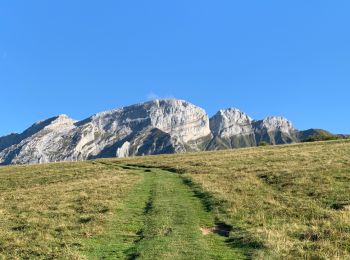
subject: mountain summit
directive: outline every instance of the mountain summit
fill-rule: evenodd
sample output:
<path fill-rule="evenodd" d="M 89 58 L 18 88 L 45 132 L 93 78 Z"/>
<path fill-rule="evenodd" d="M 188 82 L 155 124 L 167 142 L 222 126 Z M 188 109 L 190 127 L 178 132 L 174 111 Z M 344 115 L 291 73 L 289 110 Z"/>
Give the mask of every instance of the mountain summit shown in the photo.
<path fill-rule="evenodd" d="M 273 144 L 280 144 L 296 142 L 300 141 L 300 136 L 307 138 L 306 134 L 293 128 L 292 123 L 283 117 L 268 117 L 263 120 L 254 120 L 244 113 L 234 108 L 219 111 L 210 119 L 203 109 L 183 100 L 171 99 L 150 101 L 104 112 L 98 113 L 82 121 L 76 121 L 65 115 L 61 115 L 35 123 L 21 134 L 12 134 L 0 138 L 0 164 L 19 164 L 82 160 L 106 157 L 126 157 L 130 156 L 181 152 L 192 151 L 222 149 L 255 146 L 262 142 Z"/>

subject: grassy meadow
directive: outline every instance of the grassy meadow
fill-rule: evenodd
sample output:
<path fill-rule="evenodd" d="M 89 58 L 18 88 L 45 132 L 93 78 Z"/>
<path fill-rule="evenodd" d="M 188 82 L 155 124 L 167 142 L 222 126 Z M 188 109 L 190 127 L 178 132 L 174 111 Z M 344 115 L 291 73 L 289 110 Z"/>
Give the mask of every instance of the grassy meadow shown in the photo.
<path fill-rule="evenodd" d="M 89 162 L 60 163 L 41 165 L 0 167 L 0 259 L 77 259 L 81 258 L 81 250 L 84 246 L 86 241 L 93 237 L 105 232 L 104 225 L 107 221 L 115 216 L 115 209 L 134 185 L 140 180 L 140 176 L 120 170 Z"/>
<path fill-rule="evenodd" d="M 127 159 L 122 162 L 130 164 L 162 168 L 179 173 L 183 176 L 192 180 L 200 190 L 213 197 L 212 201 L 218 218 L 230 224 L 233 228 L 227 242 L 233 247 L 243 247 L 249 251 L 249 257 L 261 259 L 350 259 L 350 140 L 279 146 L 260 147 L 226 151 L 173 155 L 153 156 Z"/>
<path fill-rule="evenodd" d="M 0 259 L 219 259 L 350 259 L 350 140 L 333 141 L 196 153 L 139 157 L 123 159 L 103 159 L 94 161 L 24 166 L 0 167 Z"/>

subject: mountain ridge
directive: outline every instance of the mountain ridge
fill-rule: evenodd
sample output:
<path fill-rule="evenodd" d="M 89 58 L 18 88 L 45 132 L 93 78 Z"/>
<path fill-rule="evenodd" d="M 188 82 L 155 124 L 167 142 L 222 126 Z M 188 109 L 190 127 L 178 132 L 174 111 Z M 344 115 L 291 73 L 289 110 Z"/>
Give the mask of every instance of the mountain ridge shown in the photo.
<path fill-rule="evenodd" d="M 146 102 L 100 112 L 80 121 L 76 121 L 63 114 L 44 120 L 38 121 L 23 132 L 0 137 L 0 165 L 15 164 L 26 164 L 61 161 L 68 161 L 92 159 L 104 157 L 125 157 L 139 155 L 170 153 L 179 153 L 189 151 L 212 150 L 257 146 L 262 143 L 273 144 L 282 144 L 305 141 L 312 136 L 315 137 L 316 131 L 300 131 L 294 128 L 291 122 L 284 117 L 270 116 L 260 120 L 254 120 L 245 113 L 236 108 L 221 109 L 215 115 L 210 118 L 204 109 L 184 100 L 174 99 L 159 99 Z"/>

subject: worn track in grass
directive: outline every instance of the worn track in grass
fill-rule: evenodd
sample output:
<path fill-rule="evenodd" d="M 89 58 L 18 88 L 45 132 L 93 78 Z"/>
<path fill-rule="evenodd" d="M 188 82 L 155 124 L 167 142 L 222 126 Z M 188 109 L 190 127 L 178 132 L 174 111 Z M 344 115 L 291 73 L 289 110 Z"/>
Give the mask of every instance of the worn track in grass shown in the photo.
<path fill-rule="evenodd" d="M 247 252 L 241 249 L 232 249 L 227 242 L 227 237 L 230 227 L 225 227 L 214 218 L 214 214 L 207 209 L 199 197 L 184 181 L 180 175 L 159 169 L 144 169 L 127 166 L 130 171 L 134 171 L 141 175 L 143 179 L 129 194 L 125 201 L 117 210 L 115 219 L 110 224 L 108 233 L 89 241 L 89 249 L 86 254 L 91 259 L 110 259 L 114 258 L 127 259 L 239 259 L 246 258 Z M 110 167 L 117 166 L 111 163 Z"/>

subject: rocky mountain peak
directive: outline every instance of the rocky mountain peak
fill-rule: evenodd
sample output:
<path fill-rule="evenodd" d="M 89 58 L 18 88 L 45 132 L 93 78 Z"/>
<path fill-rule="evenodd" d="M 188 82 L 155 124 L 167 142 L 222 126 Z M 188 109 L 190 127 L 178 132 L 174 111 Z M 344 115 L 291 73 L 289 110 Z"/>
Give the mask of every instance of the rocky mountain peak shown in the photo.
<path fill-rule="evenodd" d="M 63 114 L 52 118 L 43 129 L 44 129 L 47 131 L 61 131 L 65 129 L 66 128 L 71 129 L 75 127 L 75 125 L 74 125 L 76 121 L 70 118 L 66 115 Z"/>
<path fill-rule="evenodd" d="M 268 131 L 280 131 L 285 133 L 289 133 L 290 131 L 294 130 L 294 128 L 291 122 L 287 119 L 283 117 L 277 116 L 269 116 L 264 119 L 261 124 L 261 127 L 267 130 Z"/>
<path fill-rule="evenodd" d="M 51 125 L 56 124 L 74 124 L 76 121 L 64 114 L 60 114 L 62 115 L 59 115 L 53 118 L 53 119 L 51 123 Z"/>
<path fill-rule="evenodd" d="M 219 110 L 210 120 L 210 128 L 212 132 L 215 136 L 228 137 L 236 135 L 248 134 L 252 132 L 252 125 L 251 127 L 252 119 L 248 115 L 236 108 L 229 108 L 224 110 Z"/>
<path fill-rule="evenodd" d="M 93 124 L 99 128 L 102 128 L 106 131 L 115 131 L 122 128 L 124 132 L 136 131 L 148 127 L 153 127 L 161 130 L 166 133 L 168 133 L 177 138 L 181 141 L 186 142 L 200 138 L 204 136 L 210 135 L 209 122 L 208 116 L 204 110 L 184 100 L 170 99 L 165 99 L 161 100 L 154 100 L 101 113 L 95 115 L 88 121 L 93 121 Z"/>
<path fill-rule="evenodd" d="M 163 100 L 156 100 L 148 104 L 152 104 L 149 108 L 149 114 L 152 125 L 157 128 L 167 133 L 172 133 L 182 141 L 186 142 L 200 138 L 205 136 L 210 135 L 209 119 L 204 109 L 198 107 L 188 102 L 183 100 L 169 99 Z"/>
<path fill-rule="evenodd" d="M 61 115 L 37 122 L 22 133 L 0 137 L 0 164 L 16 164 L 74 160 L 81 160 L 104 157 L 123 157 L 139 155 L 233 148 L 255 146 L 263 142 L 274 144 L 290 143 L 300 141 L 301 136 L 307 138 L 308 132 L 302 133 L 297 131 L 289 120 L 282 117 L 268 117 L 259 121 L 255 121 L 245 113 L 235 108 L 219 110 L 210 120 L 203 109 L 184 100 L 172 99 L 159 99 L 98 113 L 84 120 L 77 122 L 65 115 Z"/>

